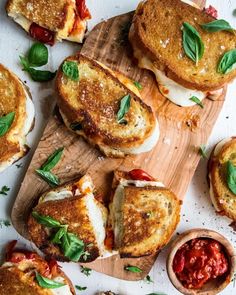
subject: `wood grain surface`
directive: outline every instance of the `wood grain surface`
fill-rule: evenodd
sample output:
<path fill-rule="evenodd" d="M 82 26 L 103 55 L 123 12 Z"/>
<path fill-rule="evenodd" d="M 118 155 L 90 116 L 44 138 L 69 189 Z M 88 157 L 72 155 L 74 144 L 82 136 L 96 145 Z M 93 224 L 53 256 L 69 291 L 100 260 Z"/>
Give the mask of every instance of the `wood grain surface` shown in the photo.
<path fill-rule="evenodd" d="M 206 143 L 224 102 L 225 93 L 216 101 L 204 99 L 204 110 L 197 106 L 186 108 L 182 108 L 171 103 L 159 93 L 157 84 L 153 75 L 148 71 L 139 69 L 132 55 L 132 50 L 127 39 L 129 28 L 133 13 L 131 12 L 105 21 L 97 25 L 89 34 L 82 49 L 82 54 L 95 59 L 135 80 L 140 82 L 143 86 L 141 94 L 145 102 L 151 105 L 159 121 L 161 133 L 159 141 L 155 148 L 150 152 L 135 156 L 129 156 L 124 159 L 116 159 L 106 158 L 97 150 L 93 148 L 82 139 L 66 129 L 58 116 L 54 114 L 49 121 L 24 179 L 12 210 L 12 222 L 17 231 L 23 236 L 28 238 L 26 221 L 31 210 L 41 193 L 48 189 L 48 185 L 36 175 L 35 171 L 57 147 L 65 146 L 65 150 L 62 159 L 56 167 L 53 172 L 61 178 L 61 184 L 88 172 L 92 177 L 97 189 L 103 194 L 105 199 L 109 195 L 112 179 L 113 171 L 117 169 L 130 170 L 136 167 L 140 167 L 161 181 L 175 193 L 179 198 L 183 199 L 200 158 L 198 151 L 200 145 Z M 136 259 L 120 259 L 117 255 L 106 259 L 102 259 L 86 265 L 97 271 L 119 278 L 127 280 L 138 280 L 143 278 L 147 275 L 155 261 L 157 255 Z M 139 266 L 144 271 L 140 274 L 128 273 L 123 267 L 128 264 Z M 203 7 L 206 1 L 194 1 Z"/>

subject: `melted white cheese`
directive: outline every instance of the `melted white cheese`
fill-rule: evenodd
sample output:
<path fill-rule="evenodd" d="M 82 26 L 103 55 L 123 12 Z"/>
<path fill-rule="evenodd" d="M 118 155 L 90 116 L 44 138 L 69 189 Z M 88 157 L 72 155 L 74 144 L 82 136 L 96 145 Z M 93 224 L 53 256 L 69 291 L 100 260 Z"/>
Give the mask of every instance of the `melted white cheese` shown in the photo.
<path fill-rule="evenodd" d="M 155 74 L 157 82 L 158 82 L 159 89 L 163 96 L 164 96 L 174 103 L 180 106 L 184 107 L 188 107 L 196 105 L 197 104 L 189 99 L 194 96 L 196 97 L 201 101 L 206 97 L 206 93 L 199 91 L 191 89 L 188 89 L 177 83 L 169 78 L 161 71 L 154 67 L 153 63 L 147 58 L 148 57 L 142 56 L 140 59 L 140 53 L 138 53 L 136 57 L 139 56 L 139 66 L 146 69 L 151 70 Z M 137 52 L 136 48 L 134 52 Z"/>
<path fill-rule="evenodd" d="M 61 200 L 67 198 L 69 198 L 73 196 L 72 192 L 66 189 L 62 189 L 58 191 L 51 191 L 47 193 L 47 194 L 43 196 L 39 199 L 39 203 L 41 203 L 49 201 Z"/>
<path fill-rule="evenodd" d="M 155 128 L 154 128 L 152 133 L 150 137 L 145 140 L 140 146 L 132 148 L 126 149 L 119 149 L 122 151 L 126 153 L 134 154 L 138 154 L 147 152 L 153 149 L 157 143 L 159 138 L 160 134 L 159 124 L 157 120 L 156 121 Z"/>
<path fill-rule="evenodd" d="M 65 285 L 63 286 L 58 288 L 52 289 L 51 290 L 52 294 L 55 295 L 72 295 L 69 285 Z M 65 283 L 65 281 L 63 277 L 57 277 L 52 279 L 54 280 L 52 281 L 55 281 L 61 283 Z"/>
<path fill-rule="evenodd" d="M 13 18 L 13 20 L 21 26 L 25 31 L 29 32 L 29 28 L 30 28 L 32 22 L 30 21 L 22 15 L 17 13 L 9 13 L 8 15 Z"/>

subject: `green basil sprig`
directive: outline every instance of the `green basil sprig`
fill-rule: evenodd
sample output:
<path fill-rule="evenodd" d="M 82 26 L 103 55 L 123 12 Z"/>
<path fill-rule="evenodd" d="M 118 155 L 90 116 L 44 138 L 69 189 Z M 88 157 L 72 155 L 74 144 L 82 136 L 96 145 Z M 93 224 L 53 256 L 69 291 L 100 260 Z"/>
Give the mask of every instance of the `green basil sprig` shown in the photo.
<path fill-rule="evenodd" d="M 83 287 L 78 285 L 75 285 L 75 288 L 80 291 L 83 291 L 87 289 L 87 287 Z"/>
<path fill-rule="evenodd" d="M 125 266 L 124 269 L 124 270 L 135 273 L 141 273 L 142 271 L 143 270 L 136 266 L 127 265 L 129 266 Z"/>
<path fill-rule="evenodd" d="M 227 164 L 227 181 L 228 187 L 233 194 L 236 194 L 236 166 L 233 165 L 231 161 L 228 161 Z"/>
<path fill-rule="evenodd" d="M 44 179 L 50 186 L 54 187 L 59 185 L 60 183 L 60 181 L 58 177 L 51 172 L 51 168 L 52 170 L 60 160 L 64 149 L 63 147 L 62 147 L 58 149 L 51 155 L 49 157 L 46 161 L 40 168 L 41 169 L 36 169 L 36 173 L 40 175 L 42 179 Z"/>
<path fill-rule="evenodd" d="M 222 74 L 226 74 L 235 69 L 236 67 L 236 49 L 232 49 L 224 54 L 220 60 L 218 66 L 217 71 Z"/>
<path fill-rule="evenodd" d="M 40 67 L 47 64 L 48 62 L 48 50 L 47 48 L 44 44 L 37 42 L 32 45 L 32 46 L 29 51 L 27 56 L 20 56 L 20 62 L 23 68 L 22 70 L 28 72 L 33 80 L 39 82 L 46 82 L 51 80 L 55 77 L 56 73 L 57 72 L 53 72 L 42 70 L 37 70 L 33 68 L 36 67 Z"/>
<path fill-rule="evenodd" d="M 134 82 L 135 87 L 139 90 L 142 90 L 142 86 L 139 82 L 135 81 Z"/>
<path fill-rule="evenodd" d="M 200 99 L 195 96 L 193 96 L 189 99 L 194 102 L 202 108 L 204 108 L 204 106 L 202 102 L 201 103 Z"/>
<path fill-rule="evenodd" d="M 202 158 L 207 158 L 206 147 L 206 145 L 202 144 L 201 146 L 200 144 L 199 151 L 199 152 Z"/>
<path fill-rule="evenodd" d="M 74 81 L 78 81 L 79 79 L 79 71 L 77 62 L 73 61 L 64 61 L 64 63 L 62 65 L 62 70 L 65 75 L 70 79 Z"/>
<path fill-rule="evenodd" d="M 117 120 L 119 124 L 123 124 L 128 122 L 124 119 L 125 114 L 128 113 L 128 112 L 130 108 L 131 97 L 129 94 L 125 96 L 121 99 L 120 103 L 120 107 L 119 110 L 117 114 Z"/>
<path fill-rule="evenodd" d="M 91 254 L 86 251 L 85 250 L 85 245 L 83 241 L 78 238 L 75 234 L 71 233 L 68 232 L 68 225 L 64 225 L 59 222 L 56 220 L 48 216 L 41 215 L 35 211 L 33 211 L 32 214 L 36 221 L 46 227 L 51 228 L 56 230 L 56 232 L 51 238 L 51 242 L 58 245 L 62 251 L 65 257 L 72 261 L 76 262 L 80 261 L 81 256 L 85 262 L 86 261 L 88 256 Z"/>
<path fill-rule="evenodd" d="M 39 286 L 43 288 L 52 289 L 59 288 L 63 286 L 65 286 L 65 284 L 63 283 L 57 282 L 55 281 L 42 276 L 38 273 L 36 271 L 36 279 Z"/>
<path fill-rule="evenodd" d="M 39 170 L 41 169 L 37 169 L 35 170 L 37 174 L 51 186 L 54 187 L 59 185 L 60 183 L 60 181 L 58 177 L 49 171 Z"/>
<path fill-rule="evenodd" d="M 11 112 L 6 115 L 1 117 L 0 118 L 0 137 L 1 137 L 6 134 L 9 129 L 11 126 L 14 120 L 15 116 L 15 112 Z"/>
<path fill-rule="evenodd" d="M 200 36 L 196 29 L 188 23 L 184 21 L 183 26 L 183 47 L 186 55 L 197 64 L 198 64 L 198 62 L 202 57 L 204 53 L 204 49 L 205 49 L 204 45 Z"/>
<path fill-rule="evenodd" d="M 90 276 L 92 271 L 92 269 L 82 266 L 81 267 L 81 273 L 82 273 L 87 276 Z"/>
<path fill-rule="evenodd" d="M 215 20 L 211 22 L 205 24 L 201 24 L 201 27 L 208 32 L 213 33 L 211 32 L 226 31 L 233 32 L 234 34 L 234 30 L 228 22 L 222 19 L 218 19 L 220 20 Z"/>
<path fill-rule="evenodd" d="M 54 168 L 59 161 L 60 161 L 64 148 L 65 147 L 62 147 L 58 149 L 51 155 L 50 155 L 46 162 L 42 165 L 40 169 L 45 171 L 49 171 Z"/>

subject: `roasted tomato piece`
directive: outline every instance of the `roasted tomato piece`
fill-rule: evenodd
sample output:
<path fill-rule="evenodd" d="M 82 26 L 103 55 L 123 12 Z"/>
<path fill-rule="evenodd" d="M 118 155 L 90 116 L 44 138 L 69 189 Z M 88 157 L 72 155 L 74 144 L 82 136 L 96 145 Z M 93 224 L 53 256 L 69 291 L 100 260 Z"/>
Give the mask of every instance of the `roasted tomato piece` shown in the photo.
<path fill-rule="evenodd" d="M 87 19 L 91 19 L 91 15 L 85 3 L 85 0 L 76 0 L 76 2 L 78 13 L 81 19 L 82 20 Z"/>
<path fill-rule="evenodd" d="M 204 12 L 216 19 L 217 19 L 218 15 L 218 11 L 211 5 L 207 8 L 204 8 Z"/>
<path fill-rule="evenodd" d="M 43 43 L 47 44 L 51 46 L 54 45 L 55 41 L 55 33 L 47 29 L 40 26 L 35 23 L 32 23 L 29 30 L 29 33 L 31 37 Z"/>
<path fill-rule="evenodd" d="M 129 172 L 129 174 L 130 178 L 134 180 L 139 180 L 150 181 L 154 181 L 155 179 L 150 175 L 146 172 L 141 169 L 134 169 Z"/>

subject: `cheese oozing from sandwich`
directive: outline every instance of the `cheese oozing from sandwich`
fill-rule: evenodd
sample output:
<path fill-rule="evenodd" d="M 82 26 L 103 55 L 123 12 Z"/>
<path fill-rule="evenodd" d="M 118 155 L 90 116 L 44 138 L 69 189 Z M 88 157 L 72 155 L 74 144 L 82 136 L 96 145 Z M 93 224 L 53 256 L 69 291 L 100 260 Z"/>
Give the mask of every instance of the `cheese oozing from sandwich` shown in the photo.
<path fill-rule="evenodd" d="M 217 203 L 215 194 L 213 188 L 211 174 L 209 170 L 208 178 L 209 176 L 210 187 L 209 192 L 212 203 L 216 211 L 219 212 L 221 211 L 221 207 L 220 209 Z M 222 140 L 216 145 L 213 152 L 213 156 L 216 157 L 218 156 L 225 144 L 231 141 L 232 139 L 231 137 Z"/>
<path fill-rule="evenodd" d="M 25 105 L 26 115 L 23 128 L 22 129 L 20 133 L 14 135 L 17 137 L 20 147 L 20 152 L 16 154 L 7 160 L 3 162 L 0 163 L 0 172 L 1 172 L 11 165 L 20 158 L 24 155 L 25 148 L 26 142 L 26 137 L 27 135 L 30 131 L 33 125 L 34 120 L 35 116 L 35 110 L 34 105 L 26 87 L 19 79 L 19 83 L 21 83 L 25 93 Z"/>

